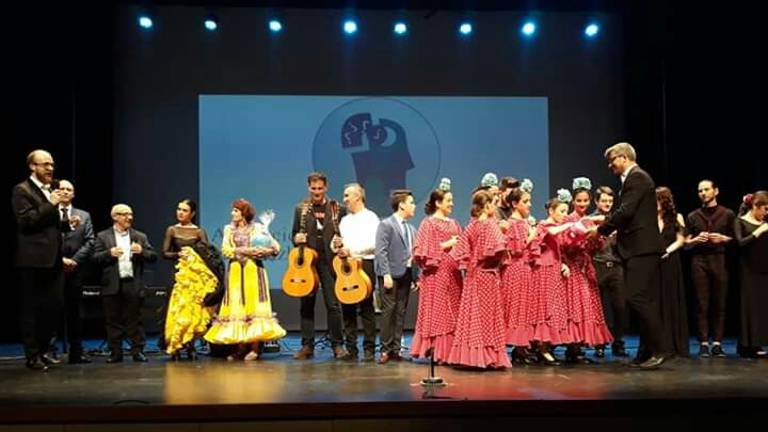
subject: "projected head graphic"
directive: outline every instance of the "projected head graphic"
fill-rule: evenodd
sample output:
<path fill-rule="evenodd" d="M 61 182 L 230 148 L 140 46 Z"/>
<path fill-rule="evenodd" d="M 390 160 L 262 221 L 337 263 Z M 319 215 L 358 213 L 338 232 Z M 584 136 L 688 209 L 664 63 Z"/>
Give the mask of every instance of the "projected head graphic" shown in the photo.
<path fill-rule="evenodd" d="M 389 196 L 391 190 L 407 188 L 412 189 L 417 200 L 423 198 L 432 188 L 438 174 L 440 162 L 440 149 L 436 134 L 423 115 L 408 105 L 395 99 L 383 98 L 366 98 L 356 100 L 338 107 L 324 120 L 317 133 L 313 149 L 314 169 L 328 173 L 332 195 L 338 197 L 343 184 L 356 181 L 366 188 L 366 205 L 382 217 L 390 213 Z"/>

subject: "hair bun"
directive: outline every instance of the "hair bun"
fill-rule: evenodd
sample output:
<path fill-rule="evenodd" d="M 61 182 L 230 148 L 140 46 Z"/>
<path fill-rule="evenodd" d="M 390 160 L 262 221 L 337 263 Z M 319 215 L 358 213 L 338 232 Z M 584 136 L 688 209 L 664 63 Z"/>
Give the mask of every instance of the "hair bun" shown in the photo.
<path fill-rule="evenodd" d="M 569 190 L 565 189 L 559 189 L 557 192 L 557 198 L 561 203 L 570 204 L 572 200 L 572 196 Z"/>
<path fill-rule="evenodd" d="M 573 179 L 572 188 L 574 190 L 581 189 L 585 189 L 589 191 L 591 191 L 592 187 L 592 184 L 589 178 L 585 177 L 578 177 Z"/>
<path fill-rule="evenodd" d="M 451 189 L 451 181 L 450 179 L 446 177 L 441 179 L 439 184 L 437 188 L 438 189 L 445 192 L 449 192 Z"/>

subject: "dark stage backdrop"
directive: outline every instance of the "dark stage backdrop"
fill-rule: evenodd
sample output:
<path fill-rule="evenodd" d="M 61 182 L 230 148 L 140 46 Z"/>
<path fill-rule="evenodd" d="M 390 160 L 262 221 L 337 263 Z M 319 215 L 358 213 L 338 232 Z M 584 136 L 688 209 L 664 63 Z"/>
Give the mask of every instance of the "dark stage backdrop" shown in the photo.
<path fill-rule="evenodd" d="M 583 174 L 618 185 L 607 173 L 600 155 L 602 147 L 624 138 L 640 149 L 640 159 L 659 182 L 671 186 L 684 213 L 696 207 L 695 182 L 702 177 L 716 177 L 721 186 L 723 203 L 734 208 L 743 193 L 768 186 L 762 122 L 765 68 L 761 63 L 760 14 L 743 7 L 724 15 L 721 8 L 694 8 L 685 3 L 653 0 L 622 2 L 611 10 L 617 15 L 599 16 L 603 24 L 600 39 L 587 44 L 581 36 L 583 22 L 595 9 L 594 2 L 551 2 L 545 10 L 567 9 L 578 12 L 537 14 L 540 32 L 533 41 L 521 41 L 518 30 L 522 12 L 489 11 L 467 14 L 476 23 L 472 39 L 459 40 L 454 29 L 462 13 L 440 10 L 432 15 L 418 10 L 407 14 L 412 33 L 404 40 L 394 40 L 390 25 L 396 14 L 382 10 L 357 13 L 362 28 L 351 44 L 340 35 L 341 11 L 283 11 L 284 33 L 274 39 L 265 31 L 266 10 L 221 9 L 221 32 L 205 33 L 200 22 L 206 11 L 198 7 L 157 10 L 155 31 L 142 34 L 135 24 L 135 9 L 117 3 L 11 6 L 6 70 L 11 73 L 6 91 L 10 115 L 6 123 L 6 191 L 28 174 L 23 159 L 34 148 L 50 148 L 56 159 L 59 177 L 75 179 L 78 205 L 92 211 L 97 229 L 109 226 L 109 206 L 116 201 L 129 201 L 137 210 L 137 223 L 158 247 L 164 227 L 173 222 L 173 205 L 182 196 L 198 197 L 197 104 L 199 94 L 384 95 L 546 97 L 548 101 L 550 190 L 568 184 L 573 176 Z M 0 339 L 17 341 L 17 317 L 12 313 L 0 315 Z M 732 289 L 728 317 L 729 334 L 737 333 L 738 289 Z M 302 197 L 304 173 L 297 173 L 285 192 L 292 200 Z M 14 248 L 14 224 L 10 210 L 5 215 L 4 242 Z M 156 266 L 154 284 L 166 284 L 171 274 L 168 263 Z M 10 276 L 3 287 L 4 301 L 16 305 L 16 286 Z M 298 316 L 296 303 L 278 307 L 283 319 Z M 510 1 L 508 8 L 526 11 L 529 5 Z M 6 259 L 5 274 L 13 274 L 12 262 Z"/>

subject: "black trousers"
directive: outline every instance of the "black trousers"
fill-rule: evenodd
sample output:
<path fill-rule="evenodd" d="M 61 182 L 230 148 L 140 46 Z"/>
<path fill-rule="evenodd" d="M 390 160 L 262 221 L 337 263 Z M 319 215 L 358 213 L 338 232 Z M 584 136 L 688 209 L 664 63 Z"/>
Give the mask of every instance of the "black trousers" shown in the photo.
<path fill-rule="evenodd" d="M 133 279 L 121 279 L 118 294 L 102 296 L 108 344 L 113 355 L 120 355 L 122 351 L 122 341 L 127 338 L 131 344 L 131 353 L 143 352 L 146 340 L 141 317 L 141 308 L 144 298 L 144 287 L 138 286 Z"/>
<path fill-rule="evenodd" d="M 357 355 L 358 351 L 357 343 L 358 325 L 358 309 L 362 322 L 364 334 L 363 348 L 365 352 L 373 353 L 375 349 L 376 328 L 375 313 L 373 302 L 373 294 L 357 304 L 351 305 L 343 304 L 342 306 L 344 325 L 345 345 L 348 352 L 353 355 Z M 363 269 L 370 279 L 375 288 L 376 280 L 373 260 L 363 260 Z"/>
<path fill-rule="evenodd" d="M 660 255 L 644 255 L 630 258 L 624 261 L 625 283 L 628 308 L 638 317 L 640 328 L 640 345 L 645 351 L 641 357 L 665 354 L 668 348 L 664 346 L 664 340 L 658 298 L 660 279 Z"/>
<path fill-rule="evenodd" d="M 69 349 L 70 356 L 82 354 L 82 334 L 83 330 L 82 317 L 83 304 L 82 303 L 83 296 L 82 289 L 82 272 L 76 269 L 73 273 L 64 273 L 64 298 L 65 320 L 65 332 Z"/>
<path fill-rule="evenodd" d="M 20 327 L 22 340 L 27 359 L 31 359 L 44 354 L 49 351 L 52 338 L 61 320 L 61 311 L 63 302 L 62 295 L 64 281 L 62 265 L 58 265 L 52 268 L 19 268 L 19 279 L 21 292 L 20 299 Z"/>
<path fill-rule="evenodd" d="M 301 332 L 302 336 L 302 346 L 314 347 L 315 319 L 315 303 L 318 292 L 322 293 L 327 313 L 327 322 L 329 337 L 333 348 L 341 346 L 343 342 L 342 337 L 342 308 L 334 292 L 335 274 L 328 260 L 321 258 L 316 263 L 316 267 L 320 281 L 321 288 L 310 295 L 300 299 Z"/>
<path fill-rule="evenodd" d="M 609 262 L 599 262 L 595 261 L 594 266 L 597 272 L 598 286 L 601 292 L 602 301 L 604 313 L 611 332 L 614 337 L 614 345 L 623 345 L 624 332 L 628 322 L 624 271 L 621 263 Z"/>
<path fill-rule="evenodd" d="M 380 322 L 381 328 L 381 345 L 380 352 L 383 353 L 398 355 L 401 349 L 401 339 L 403 335 L 404 318 L 410 294 L 410 289 L 413 278 L 411 269 L 408 269 L 402 277 L 393 278 L 394 284 L 392 288 L 388 289 L 384 288 L 383 278 L 379 276 L 378 280 L 380 292 L 381 306 L 381 318 Z"/>
<path fill-rule="evenodd" d="M 695 287 L 697 302 L 697 319 L 698 337 L 700 342 L 708 341 L 709 333 L 710 313 L 714 341 L 722 341 L 724 333 L 727 294 L 728 288 L 728 278 L 725 254 L 714 254 L 706 255 L 700 254 L 692 256 L 691 265 L 692 280 Z"/>

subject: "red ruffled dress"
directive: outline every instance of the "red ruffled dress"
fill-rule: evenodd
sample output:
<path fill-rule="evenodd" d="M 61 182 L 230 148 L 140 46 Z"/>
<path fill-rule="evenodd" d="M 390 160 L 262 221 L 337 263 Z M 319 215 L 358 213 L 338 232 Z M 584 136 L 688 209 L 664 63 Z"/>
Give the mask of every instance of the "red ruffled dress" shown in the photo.
<path fill-rule="evenodd" d="M 535 237 L 529 244 L 530 261 L 532 270 L 531 275 L 531 284 L 527 310 L 527 324 L 530 328 L 526 330 L 530 336 L 530 340 L 547 343 L 554 345 L 566 344 L 575 342 L 568 333 L 567 328 L 568 317 L 567 310 L 567 299 L 565 291 L 565 279 L 561 273 L 561 261 L 560 250 L 562 234 L 554 235 L 550 234 L 548 230 L 559 225 L 542 221 L 537 225 Z"/>
<path fill-rule="evenodd" d="M 533 334 L 527 320 L 529 304 L 532 296 L 531 283 L 532 272 L 530 264 L 530 256 L 527 242 L 530 226 L 527 220 L 509 218 L 509 227 L 504 234 L 506 241 L 505 245 L 507 252 L 505 256 L 501 276 L 502 294 L 505 298 L 506 344 L 524 347 L 528 346 Z"/>
<path fill-rule="evenodd" d="M 424 357 L 428 348 L 434 348 L 433 357 L 436 362 L 446 362 L 452 347 L 461 297 L 461 276 L 457 263 L 440 245 L 452 237 L 461 235 L 461 226 L 453 219 L 444 220 L 429 216 L 423 220 L 417 232 L 413 250 L 414 261 L 422 269 L 419 284 L 418 313 L 410 351 L 413 358 Z"/>
<path fill-rule="evenodd" d="M 484 220 L 472 219 L 461 236 L 451 255 L 458 263 L 460 268 L 466 271 L 454 341 L 448 360 L 452 364 L 483 368 L 499 368 L 512 367 L 506 349 L 504 311 L 505 307 L 501 291 L 500 265 L 505 251 L 505 240 L 495 217 Z"/>
<path fill-rule="evenodd" d="M 568 308 L 568 332 L 574 341 L 591 345 L 606 344 L 612 342 L 613 338 L 605 321 L 600 292 L 598 287 L 596 273 L 592 260 L 592 255 L 601 248 L 601 239 L 587 239 L 586 234 L 587 230 L 594 224 L 591 220 L 580 217 L 574 213 L 567 218 L 574 225 L 562 234 L 562 240 L 563 260 L 570 270 L 570 277 L 566 279 L 566 293 Z"/>

